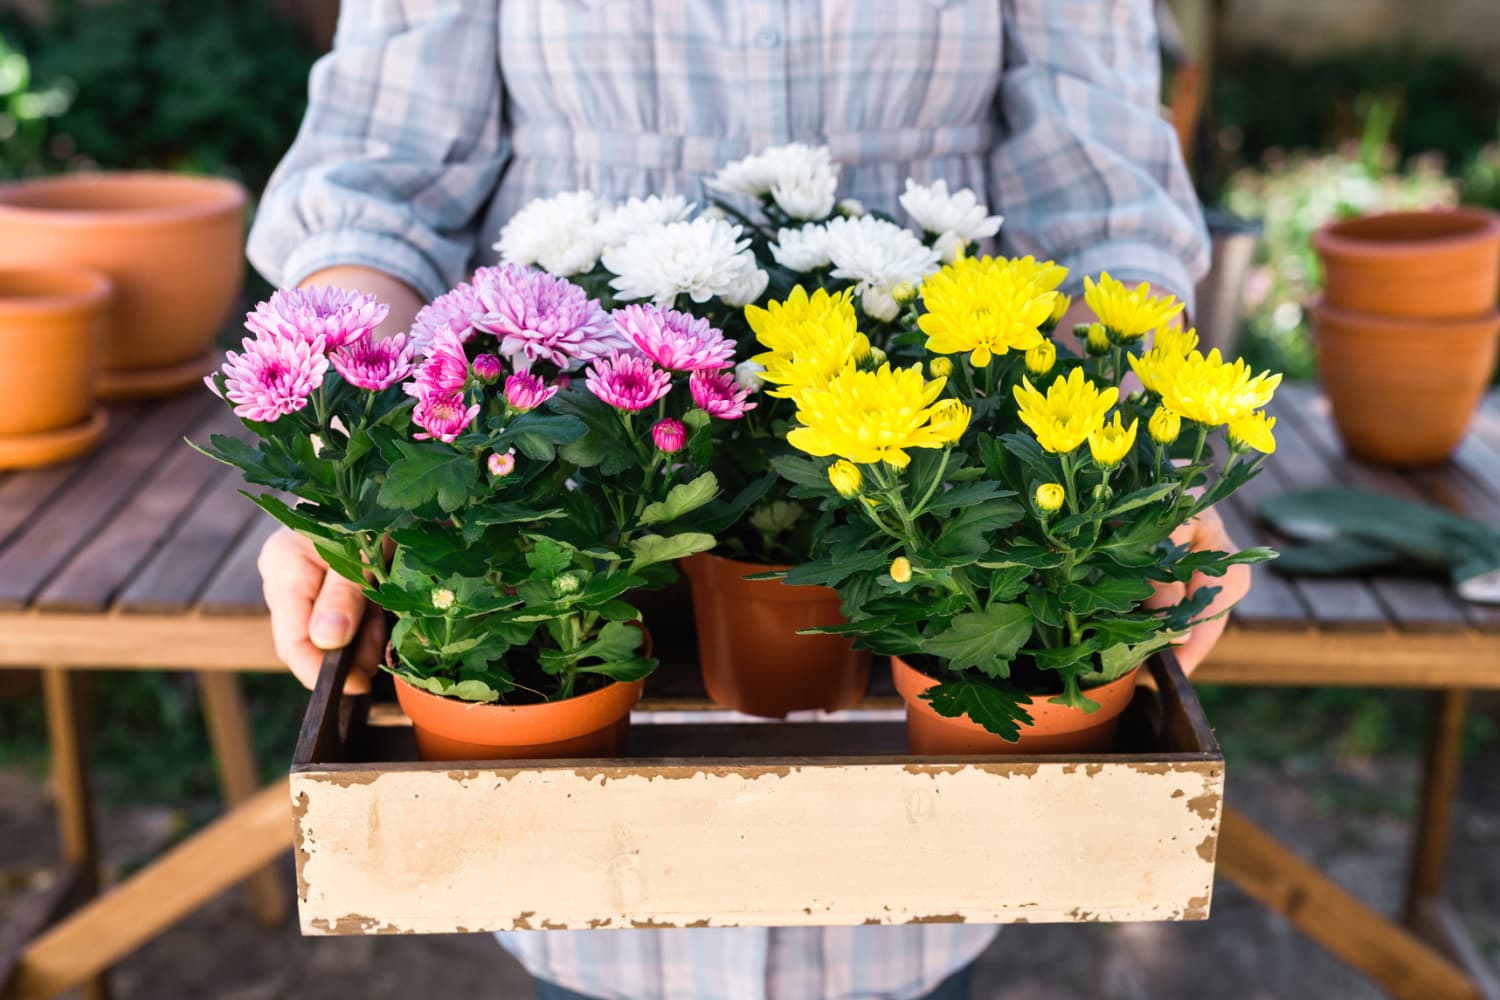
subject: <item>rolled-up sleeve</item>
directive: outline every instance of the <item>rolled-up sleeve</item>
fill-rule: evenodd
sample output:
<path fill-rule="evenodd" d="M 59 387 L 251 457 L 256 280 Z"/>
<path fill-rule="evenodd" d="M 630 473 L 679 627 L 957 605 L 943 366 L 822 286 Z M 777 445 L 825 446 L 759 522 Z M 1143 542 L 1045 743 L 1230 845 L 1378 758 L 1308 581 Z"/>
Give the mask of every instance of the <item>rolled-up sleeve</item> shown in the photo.
<path fill-rule="evenodd" d="M 1071 268 L 1067 290 L 1076 291 L 1084 276 L 1106 271 L 1125 281 L 1150 281 L 1191 303 L 1195 280 L 1208 270 L 1209 248 L 1201 212 L 1172 127 L 1160 116 L 1160 61 L 1152 0 L 1004 0 L 1005 70 L 996 107 L 997 139 L 991 155 L 991 203 L 1006 217 L 1001 236 L 1005 253 L 1047 256 Z"/>
<path fill-rule="evenodd" d="M 344 0 L 333 50 L 317 63 L 310 77 L 309 106 L 296 140 L 274 174 L 260 204 L 247 248 L 252 263 L 274 285 L 293 286 L 320 269 L 341 265 L 365 265 L 399 278 L 430 299 L 462 280 L 474 253 L 478 220 L 495 189 L 507 152 L 503 123 L 495 0 Z"/>

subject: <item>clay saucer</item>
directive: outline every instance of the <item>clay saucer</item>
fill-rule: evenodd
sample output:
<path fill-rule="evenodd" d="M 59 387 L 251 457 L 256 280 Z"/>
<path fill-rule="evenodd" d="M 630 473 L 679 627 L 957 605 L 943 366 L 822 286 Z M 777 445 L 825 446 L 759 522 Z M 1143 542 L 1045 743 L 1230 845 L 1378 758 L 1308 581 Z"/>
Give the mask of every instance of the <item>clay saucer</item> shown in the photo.
<path fill-rule="evenodd" d="M 124 401 L 154 398 L 175 394 L 201 384 L 203 379 L 215 366 L 216 356 L 212 353 L 205 354 L 181 364 L 159 368 L 135 370 L 107 370 L 100 372 L 95 389 L 96 398 L 105 401 Z"/>
<path fill-rule="evenodd" d="M 47 432 L 0 437 L 0 469 L 23 469 L 59 463 L 79 456 L 90 450 L 98 441 L 108 425 L 108 418 L 104 408 L 96 408 L 88 418 L 75 426 Z"/>

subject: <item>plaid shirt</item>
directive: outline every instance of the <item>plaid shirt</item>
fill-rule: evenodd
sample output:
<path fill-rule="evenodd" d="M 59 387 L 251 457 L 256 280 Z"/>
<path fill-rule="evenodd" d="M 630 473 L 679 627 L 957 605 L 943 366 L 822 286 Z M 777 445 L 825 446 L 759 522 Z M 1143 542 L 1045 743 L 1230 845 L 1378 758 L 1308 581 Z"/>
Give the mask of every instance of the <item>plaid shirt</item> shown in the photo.
<path fill-rule="evenodd" d="M 261 202 L 248 252 L 272 283 L 292 286 L 323 267 L 361 263 L 402 279 L 427 297 L 437 296 L 485 259 L 503 221 L 531 198 L 582 187 L 615 198 L 652 193 L 702 194 L 702 180 L 722 163 L 767 145 L 797 140 L 827 143 L 844 166 L 841 193 L 892 213 L 907 176 L 975 188 L 1004 216 L 1002 251 L 1052 257 L 1072 268 L 1072 292 L 1086 272 L 1149 281 L 1187 298 L 1208 260 L 1202 220 L 1171 129 L 1160 119 L 1156 29 L 1150 0 L 345 0 L 334 50 L 314 68 L 305 123 Z M 633 1000 L 900 1000 L 921 995 L 978 954 L 994 935 L 992 927 L 928 926 L 517 933 L 501 939 L 536 975 L 588 995 Z"/>

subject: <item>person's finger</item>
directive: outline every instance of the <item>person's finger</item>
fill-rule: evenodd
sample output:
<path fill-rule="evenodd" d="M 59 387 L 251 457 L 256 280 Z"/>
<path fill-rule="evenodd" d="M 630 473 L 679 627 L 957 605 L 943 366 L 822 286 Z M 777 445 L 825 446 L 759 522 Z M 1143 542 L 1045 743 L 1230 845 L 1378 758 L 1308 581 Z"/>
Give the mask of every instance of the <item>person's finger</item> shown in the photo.
<path fill-rule="evenodd" d="M 344 693 L 354 695 L 368 693 L 372 677 L 384 655 L 387 632 L 383 611 L 368 604 L 358 632 L 355 658 L 345 682 Z"/>
<path fill-rule="evenodd" d="M 1199 666 L 1215 646 L 1228 624 L 1228 612 L 1248 593 L 1251 583 L 1250 568 L 1244 565 L 1232 565 L 1218 578 L 1195 572 L 1187 587 L 1186 596 L 1191 597 L 1205 587 L 1218 587 L 1218 593 L 1200 617 L 1201 621 L 1176 651 L 1185 673 L 1189 674 Z M 1217 512 L 1210 508 L 1192 523 L 1194 530 L 1190 543 L 1193 551 L 1219 551 L 1231 553 L 1239 550 Z"/>
<path fill-rule="evenodd" d="M 276 654 L 301 683 L 310 689 L 314 686 L 324 655 L 309 639 L 308 626 L 314 603 L 327 572 L 314 551 L 292 532 L 284 530 L 271 535 L 264 544 L 259 555 L 258 566 L 262 578 L 264 599 L 270 612 L 272 633 Z"/>
<path fill-rule="evenodd" d="M 365 601 L 361 587 L 332 572 L 326 572 L 319 592 L 314 602 L 308 628 L 309 637 L 314 645 L 325 651 L 342 649 L 353 640 L 364 614 Z"/>

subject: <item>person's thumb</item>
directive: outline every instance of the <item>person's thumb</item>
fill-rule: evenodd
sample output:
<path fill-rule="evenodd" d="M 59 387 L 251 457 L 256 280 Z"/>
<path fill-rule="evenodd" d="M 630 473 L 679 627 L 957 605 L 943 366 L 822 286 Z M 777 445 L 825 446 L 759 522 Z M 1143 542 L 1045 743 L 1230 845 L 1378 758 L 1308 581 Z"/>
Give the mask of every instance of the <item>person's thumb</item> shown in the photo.
<path fill-rule="evenodd" d="M 323 650 L 341 649 L 353 639 L 362 617 L 365 601 L 360 587 L 330 571 L 327 575 L 315 601 L 309 626 L 309 637 L 313 644 Z"/>

